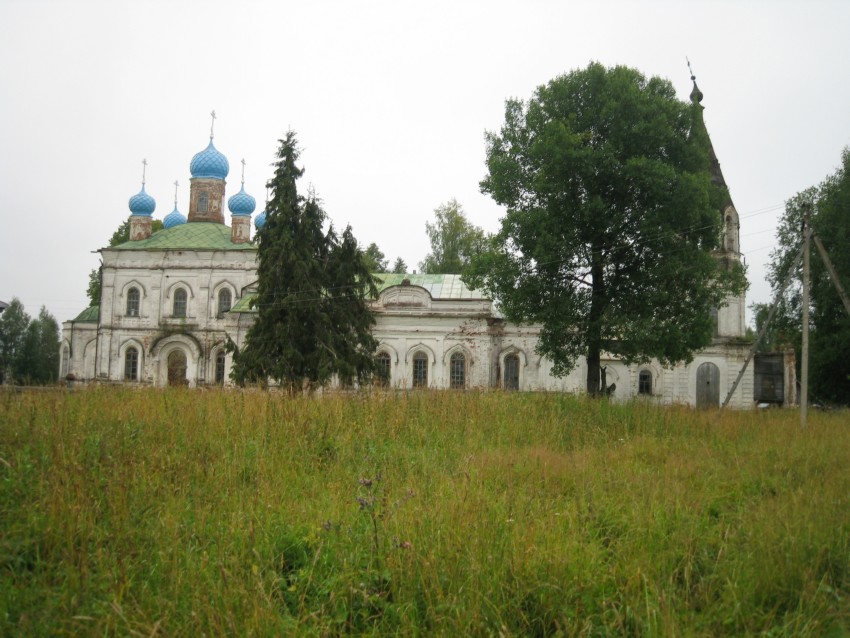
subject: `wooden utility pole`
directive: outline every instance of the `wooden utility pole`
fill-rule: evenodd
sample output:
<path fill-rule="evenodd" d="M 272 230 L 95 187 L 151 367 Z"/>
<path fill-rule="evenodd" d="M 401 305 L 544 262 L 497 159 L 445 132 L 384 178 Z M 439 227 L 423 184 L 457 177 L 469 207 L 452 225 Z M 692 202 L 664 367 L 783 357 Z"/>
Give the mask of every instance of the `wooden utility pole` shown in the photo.
<path fill-rule="evenodd" d="M 850 300 L 841 283 L 837 273 L 818 235 L 813 230 L 812 237 L 822 258 L 837 292 L 849 316 L 850 314 Z"/>
<path fill-rule="evenodd" d="M 737 389 L 743 378 L 745 373 L 768 329 L 777 312 L 780 301 L 790 281 L 795 275 L 800 264 L 805 247 L 801 242 L 800 247 L 791 266 L 776 293 L 773 303 L 766 320 L 762 326 L 737 376 L 720 408 L 722 410 L 727 407 L 732 397 Z"/>
<path fill-rule="evenodd" d="M 808 370 L 809 348 L 809 297 L 810 275 L 810 204 L 806 203 L 803 207 L 803 271 L 802 294 L 802 343 L 800 417 L 801 428 L 805 428 L 807 424 L 808 400 Z"/>

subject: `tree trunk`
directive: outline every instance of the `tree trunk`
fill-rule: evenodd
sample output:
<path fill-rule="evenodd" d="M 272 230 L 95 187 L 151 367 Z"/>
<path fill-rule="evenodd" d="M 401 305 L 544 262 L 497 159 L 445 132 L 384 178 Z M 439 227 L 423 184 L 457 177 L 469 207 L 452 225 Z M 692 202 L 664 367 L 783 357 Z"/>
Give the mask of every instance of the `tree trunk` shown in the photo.
<path fill-rule="evenodd" d="M 604 393 L 604 388 L 600 388 L 602 337 L 602 322 L 605 306 L 607 302 L 604 278 L 603 260 L 601 251 L 593 250 L 591 260 L 591 274 L 592 278 L 591 291 L 591 304 L 589 316 L 587 341 L 588 345 L 587 358 L 587 371 L 586 386 L 588 394 L 595 397 Z"/>
<path fill-rule="evenodd" d="M 600 359 L 600 352 L 598 348 L 593 352 L 588 351 L 587 358 L 587 370 L 586 385 L 587 391 L 590 396 L 598 396 L 600 393 L 600 376 L 601 372 Z"/>

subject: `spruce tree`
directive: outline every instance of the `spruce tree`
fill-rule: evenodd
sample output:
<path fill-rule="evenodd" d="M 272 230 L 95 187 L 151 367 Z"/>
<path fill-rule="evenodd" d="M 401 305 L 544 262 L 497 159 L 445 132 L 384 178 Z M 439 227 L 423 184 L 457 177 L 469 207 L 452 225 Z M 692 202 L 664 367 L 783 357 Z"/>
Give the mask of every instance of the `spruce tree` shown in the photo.
<path fill-rule="evenodd" d="M 332 226 L 325 232 L 326 215 L 314 192 L 304 198 L 298 194 L 296 183 L 305 171 L 296 164 L 300 154 L 294 132 L 289 131 L 279 146 L 274 176 L 269 182 L 271 198 L 266 208 L 266 224 L 258 234 L 258 291 L 253 303 L 258 313 L 241 350 L 235 348 L 233 376 L 236 383 L 275 381 L 294 393 L 326 385 L 336 373 L 342 383 L 367 382 L 376 368 L 374 356 L 377 343 L 370 333 L 374 320 L 366 304 L 367 295 L 376 296 L 377 289 L 350 229 L 346 230 L 340 243 Z"/>

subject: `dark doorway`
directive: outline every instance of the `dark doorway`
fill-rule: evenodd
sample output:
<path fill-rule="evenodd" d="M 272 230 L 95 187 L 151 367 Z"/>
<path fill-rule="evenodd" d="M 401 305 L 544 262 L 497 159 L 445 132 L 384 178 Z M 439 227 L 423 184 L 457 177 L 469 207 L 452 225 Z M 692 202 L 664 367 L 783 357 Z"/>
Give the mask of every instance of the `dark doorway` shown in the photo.
<path fill-rule="evenodd" d="M 696 404 L 697 408 L 719 408 L 720 403 L 719 372 L 719 368 L 713 363 L 707 362 L 700 365 L 697 371 Z"/>
<path fill-rule="evenodd" d="M 187 359 L 185 354 L 180 350 L 174 350 L 169 354 L 167 359 L 168 369 L 168 386 L 184 386 L 188 384 L 186 376 L 187 368 Z"/>

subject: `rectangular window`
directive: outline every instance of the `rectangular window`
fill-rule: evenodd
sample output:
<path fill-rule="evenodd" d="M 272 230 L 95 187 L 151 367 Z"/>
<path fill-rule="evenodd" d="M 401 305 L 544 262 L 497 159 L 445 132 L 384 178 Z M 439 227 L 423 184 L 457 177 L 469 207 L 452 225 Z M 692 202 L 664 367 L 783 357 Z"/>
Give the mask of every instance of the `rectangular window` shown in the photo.
<path fill-rule="evenodd" d="M 138 379 L 138 352 L 136 348 L 130 346 L 125 353 L 125 380 L 134 381 Z"/>
<path fill-rule="evenodd" d="M 135 317 L 139 316 L 140 295 L 138 288 L 130 288 L 127 294 L 127 304 L 126 313 L 128 316 Z"/>
<path fill-rule="evenodd" d="M 465 356 L 459 353 L 456 353 L 451 356 L 450 363 L 450 388 L 455 389 L 461 389 L 465 387 Z"/>
<path fill-rule="evenodd" d="M 377 358 L 377 375 L 379 384 L 384 385 L 389 384 L 391 369 L 391 357 L 385 352 L 381 352 Z"/>
<path fill-rule="evenodd" d="M 416 388 L 428 386 L 428 360 L 426 355 L 422 354 L 417 354 L 413 360 L 413 386 Z"/>
<path fill-rule="evenodd" d="M 652 374 L 648 371 L 644 370 L 639 373 L 638 393 L 644 395 L 652 395 Z"/>
<path fill-rule="evenodd" d="M 215 361 L 215 382 L 218 384 L 223 384 L 225 379 L 225 354 L 223 351 L 219 351 L 216 356 Z"/>
<path fill-rule="evenodd" d="M 187 309 L 187 295 L 184 289 L 179 289 L 174 293 L 173 308 L 173 317 L 183 318 L 186 317 Z"/>

